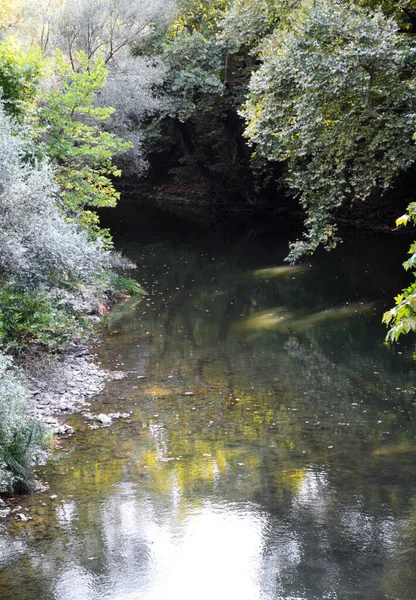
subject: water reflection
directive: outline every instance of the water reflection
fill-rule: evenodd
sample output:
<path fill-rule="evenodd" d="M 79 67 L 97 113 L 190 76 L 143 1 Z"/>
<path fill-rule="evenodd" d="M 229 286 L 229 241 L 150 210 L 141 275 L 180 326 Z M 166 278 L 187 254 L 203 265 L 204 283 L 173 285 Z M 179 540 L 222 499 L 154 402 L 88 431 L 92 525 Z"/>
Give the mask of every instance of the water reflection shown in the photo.
<path fill-rule="evenodd" d="M 233 597 L 234 593 L 244 600 L 261 599 L 262 554 L 264 546 L 265 515 L 255 506 L 213 504 L 208 502 L 201 508 L 192 510 L 186 514 L 178 513 L 170 499 L 165 499 L 164 511 L 155 510 L 148 498 L 139 500 L 125 489 L 108 499 L 102 509 L 103 549 L 108 561 L 105 575 L 94 572 L 93 566 L 96 556 L 87 557 L 91 561 L 89 569 L 76 560 L 60 573 L 53 596 L 70 600 L 101 600 L 109 598 L 139 600 L 154 600 L 164 598 L 189 600 L 196 597 L 204 599 Z"/>
<path fill-rule="evenodd" d="M 69 454 L 43 472 L 51 487 L 49 493 L 28 499 L 25 507 L 34 519 L 22 525 L 11 522 L 0 537 L 3 570 L 0 574 L 0 597 L 5 600 L 156 600 L 193 598 L 227 600 L 415 600 L 416 537 L 415 394 L 411 339 L 393 350 L 384 346 L 380 316 L 384 304 L 403 283 L 390 280 L 391 289 L 382 289 L 376 267 L 380 252 L 374 240 L 373 257 L 347 245 L 338 254 L 316 257 L 312 263 L 293 269 L 281 264 L 285 249 L 276 249 L 276 242 L 192 240 L 126 245 L 127 251 L 139 263 L 138 279 L 145 282 L 148 294 L 142 302 L 121 304 L 111 315 L 97 358 L 110 368 L 126 370 L 128 377 L 110 383 L 94 405 L 94 412 L 131 412 L 131 417 L 105 429 L 90 431 L 80 418 L 75 421 L 77 433 L 68 443 Z M 48 495 L 59 495 L 52 503 Z M 393 261 L 394 251 L 385 259 Z"/>

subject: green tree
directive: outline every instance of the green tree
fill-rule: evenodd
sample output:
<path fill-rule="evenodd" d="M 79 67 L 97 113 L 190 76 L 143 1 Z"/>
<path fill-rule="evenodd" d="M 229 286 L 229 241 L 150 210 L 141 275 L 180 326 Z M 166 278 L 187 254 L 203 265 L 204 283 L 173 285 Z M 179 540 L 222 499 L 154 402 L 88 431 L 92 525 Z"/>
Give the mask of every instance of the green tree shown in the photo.
<path fill-rule="evenodd" d="M 287 0 L 261 0 L 255 3 L 248 0 L 235 0 L 225 14 L 221 24 L 220 39 L 230 52 L 236 52 L 246 48 L 254 54 L 265 38 L 272 33 L 282 17 L 289 9 Z"/>
<path fill-rule="evenodd" d="M 242 137 L 243 123 L 236 110 L 241 104 L 250 73 L 247 64 L 252 62 L 251 58 L 246 62 L 244 58 L 241 64 L 238 57 L 233 58 L 226 45 L 218 35 L 222 28 L 222 22 L 231 2 L 224 0 L 184 0 L 178 3 L 178 14 L 170 27 L 161 35 L 156 37 L 147 45 L 137 48 L 137 53 L 150 53 L 160 59 L 165 68 L 164 84 L 159 88 L 166 105 L 156 126 L 153 122 L 149 128 L 149 139 L 153 150 L 163 152 L 171 172 L 179 179 L 190 181 L 208 191 L 204 197 L 215 207 L 221 207 L 224 197 L 253 200 L 253 186 L 249 164 L 250 152 Z M 237 77 L 230 81 L 231 66 L 240 81 L 236 84 Z M 159 137 L 154 135 L 155 128 Z"/>
<path fill-rule="evenodd" d="M 80 51 L 77 55 L 78 68 L 74 71 L 61 54 L 57 57 L 56 75 L 58 82 L 57 88 L 44 93 L 41 99 L 37 115 L 40 134 L 46 153 L 56 166 L 56 179 L 60 185 L 62 205 L 66 212 L 88 230 L 92 238 L 101 237 L 108 245 L 112 243 L 108 232 L 99 229 L 99 216 L 90 208 L 112 207 L 116 205 L 119 195 L 114 186 L 112 178 L 121 175 L 120 170 L 113 164 L 112 159 L 115 153 L 124 151 L 131 147 L 130 142 L 124 142 L 111 133 L 103 131 L 100 125 L 111 115 L 114 109 L 110 107 L 98 107 L 94 105 L 94 93 L 105 84 L 106 70 L 102 59 L 92 62 Z"/>
<path fill-rule="evenodd" d="M 413 76 L 415 52 L 411 40 L 400 35 L 395 21 L 387 18 L 380 12 L 370 14 L 363 9 L 342 3 L 321 0 L 313 2 L 306 2 L 286 19 L 285 26 L 277 29 L 263 45 L 261 55 L 262 64 L 251 80 L 248 100 L 242 112 L 247 122 L 246 137 L 256 145 L 256 152 L 267 160 L 286 162 L 285 182 L 297 195 L 307 214 L 305 238 L 292 244 L 289 260 L 293 262 L 306 253 L 311 253 L 321 244 L 330 250 L 337 242 L 333 213 L 340 205 L 364 200 L 375 190 L 388 188 L 396 176 L 415 162 L 416 152 L 413 140 L 416 100 L 415 81 Z"/>
<path fill-rule="evenodd" d="M 382 10 L 385 15 L 394 17 L 404 32 L 405 31 L 410 31 L 414 32 L 416 25 L 416 4 L 415 0 L 355 0 L 355 2 L 358 6 L 362 6 L 374 10 Z"/>
<path fill-rule="evenodd" d="M 0 44 L 0 94 L 5 110 L 9 115 L 22 120 L 29 107 L 33 102 L 35 97 L 42 67 L 42 55 L 40 49 L 36 47 L 32 47 L 28 49 L 24 48 L 16 38 L 10 37 Z"/>
<path fill-rule="evenodd" d="M 178 13 L 174 21 L 171 26 L 170 31 L 177 35 L 184 31 L 191 33 L 195 31 L 207 36 L 211 36 L 219 31 L 221 17 L 231 4 L 230 0 L 178 0 Z"/>

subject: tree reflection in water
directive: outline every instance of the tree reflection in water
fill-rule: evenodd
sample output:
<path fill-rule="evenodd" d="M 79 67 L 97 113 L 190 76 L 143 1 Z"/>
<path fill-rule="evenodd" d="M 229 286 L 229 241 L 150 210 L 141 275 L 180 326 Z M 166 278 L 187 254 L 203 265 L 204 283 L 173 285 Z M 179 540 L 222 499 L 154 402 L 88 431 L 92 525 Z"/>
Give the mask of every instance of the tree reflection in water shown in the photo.
<path fill-rule="evenodd" d="M 138 276 L 150 293 L 140 304 L 120 306 L 111 316 L 104 344 L 98 350 L 100 359 L 109 367 L 128 371 L 126 379 L 112 382 L 97 400 L 97 411 L 132 411 L 131 419 L 92 433 L 80 419 L 70 455 L 45 471 L 52 491 L 59 494 L 58 505 L 28 499 L 33 518 L 21 532 L 9 531 L 20 546 L 20 560 L 11 552 L 0 578 L 0 588 L 19 600 L 38 598 L 64 600 L 160 600 L 170 598 L 273 600 L 283 599 L 408 600 L 414 597 L 415 483 L 414 369 L 411 345 L 401 348 L 402 355 L 382 345 L 383 330 L 379 323 L 383 300 L 374 266 L 377 262 L 377 245 L 368 260 L 366 279 L 357 277 L 356 245 L 297 269 L 283 268 L 274 250 L 253 242 L 213 249 L 215 241 L 130 247 L 131 258 L 140 258 Z M 390 282 L 393 291 L 401 286 L 397 281 Z"/>

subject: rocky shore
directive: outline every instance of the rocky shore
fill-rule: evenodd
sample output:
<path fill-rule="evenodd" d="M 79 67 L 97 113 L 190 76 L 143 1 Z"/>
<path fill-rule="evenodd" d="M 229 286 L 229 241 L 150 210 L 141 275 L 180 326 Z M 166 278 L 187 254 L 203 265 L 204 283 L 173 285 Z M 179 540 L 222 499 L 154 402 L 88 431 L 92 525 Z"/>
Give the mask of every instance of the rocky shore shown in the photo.
<path fill-rule="evenodd" d="M 107 381 L 124 377 L 124 373 L 119 371 L 111 372 L 101 367 L 93 362 L 93 357 L 87 349 L 79 349 L 72 353 L 63 354 L 59 357 L 45 358 L 36 367 L 30 366 L 26 375 L 27 382 L 29 411 L 30 416 L 42 422 L 51 433 L 58 436 L 73 433 L 72 427 L 65 423 L 66 415 L 89 408 L 90 404 L 89 399 L 102 391 Z M 98 419 L 104 415 L 99 415 L 95 418 L 100 422 L 107 419 Z M 91 414 L 88 412 L 87 418 L 91 418 Z"/>

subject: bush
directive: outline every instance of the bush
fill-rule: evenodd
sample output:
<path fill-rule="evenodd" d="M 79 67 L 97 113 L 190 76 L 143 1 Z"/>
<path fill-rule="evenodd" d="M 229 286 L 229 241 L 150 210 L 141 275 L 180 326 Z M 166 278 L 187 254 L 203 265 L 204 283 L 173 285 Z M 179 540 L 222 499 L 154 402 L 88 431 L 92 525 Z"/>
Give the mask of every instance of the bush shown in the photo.
<path fill-rule="evenodd" d="M 111 290 L 115 295 L 120 294 L 126 294 L 130 296 L 135 296 L 142 295 L 146 292 L 142 288 L 137 281 L 131 278 L 127 278 L 120 276 L 114 276 L 110 281 Z"/>
<path fill-rule="evenodd" d="M 56 202 L 57 187 L 54 177 L 54 171 L 46 162 L 36 161 L 36 149 L 30 138 L 30 133 L 11 121 L 0 107 L 0 270 L 26 287 L 49 287 L 76 282 L 91 282 L 104 271 L 107 261 L 107 257 L 100 243 L 90 241 L 86 232 L 82 232 L 76 224 L 67 222 Z"/>
<path fill-rule="evenodd" d="M 28 491 L 34 482 L 32 467 L 36 456 L 44 443 L 44 433 L 40 423 L 34 421 L 27 416 L 25 399 L 26 393 L 25 389 L 12 369 L 12 360 L 0 352 L 0 494 Z"/>
<path fill-rule="evenodd" d="M 85 336 L 90 328 L 88 320 L 72 308 L 69 303 L 60 301 L 59 295 L 51 299 L 47 294 L 37 291 L 24 291 L 13 285 L 9 284 L 0 289 L 0 341 L 6 350 L 14 353 L 18 353 L 24 350 L 29 346 L 46 348 L 52 350 L 64 348 L 72 341 L 78 341 Z"/>

